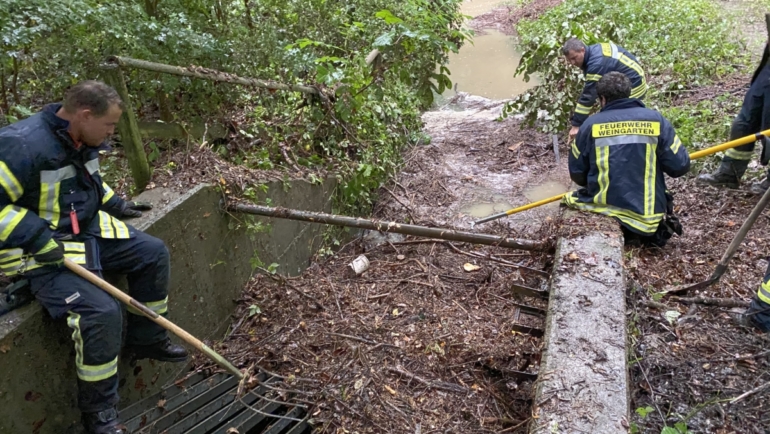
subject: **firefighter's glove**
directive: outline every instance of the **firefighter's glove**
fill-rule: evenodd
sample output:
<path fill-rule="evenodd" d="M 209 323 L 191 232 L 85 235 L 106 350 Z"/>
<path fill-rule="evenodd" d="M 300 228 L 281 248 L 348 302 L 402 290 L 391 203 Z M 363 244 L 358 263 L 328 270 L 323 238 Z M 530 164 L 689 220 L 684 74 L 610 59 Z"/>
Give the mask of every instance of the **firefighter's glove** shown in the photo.
<path fill-rule="evenodd" d="M 151 203 L 144 202 L 123 201 L 120 208 L 120 213 L 119 218 L 131 218 L 142 217 L 142 211 L 152 210 L 153 206 Z"/>
<path fill-rule="evenodd" d="M 62 244 L 58 241 L 52 238 L 41 250 L 33 254 L 33 257 L 38 264 L 60 267 L 64 264 L 64 249 Z"/>

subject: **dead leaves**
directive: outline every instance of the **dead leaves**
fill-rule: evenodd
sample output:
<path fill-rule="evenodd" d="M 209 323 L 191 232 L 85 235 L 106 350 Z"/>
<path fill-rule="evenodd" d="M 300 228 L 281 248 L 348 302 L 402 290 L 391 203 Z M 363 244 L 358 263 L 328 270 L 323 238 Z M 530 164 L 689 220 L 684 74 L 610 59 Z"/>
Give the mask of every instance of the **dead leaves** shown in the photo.
<path fill-rule="evenodd" d="M 510 151 L 515 151 L 520 148 L 523 144 L 525 142 L 521 141 L 517 143 L 512 145 L 507 149 Z"/>
<path fill-rule="evenodd" d="M 469 263 L 465 263 L 463 266 L 463 269 L 467 272 L 471 272 L 479 270 L 481 267 L 477 265 Z"/>

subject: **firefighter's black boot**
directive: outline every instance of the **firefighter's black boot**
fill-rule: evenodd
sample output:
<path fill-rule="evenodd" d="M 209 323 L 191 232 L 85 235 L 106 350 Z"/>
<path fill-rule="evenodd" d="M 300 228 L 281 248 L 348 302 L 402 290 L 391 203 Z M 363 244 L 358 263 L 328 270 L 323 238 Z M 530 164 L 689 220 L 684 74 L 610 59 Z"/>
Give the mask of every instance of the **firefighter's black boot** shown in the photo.
<path fill-rule="evenodd" d="M 697 181 L 703 183 L 719 187 L 726 187 L 736 189 L 739 187 L 740 181 L 746 170 L 749 162 L 748 160 L 735 160 L 727 161 L 723 160 L 718 168 L 714 173 L 708 174 L 702 174 L 697 177 Z"/>
<path fill-rule="evenodd" d="M 94 413 L 82 413 L 82 422 L 85 428 L 87 434 L 128 434 L 128 431 L 120 424 L 117 410 L 113 408 Z"/>
<path fill-rule="evenodd" d="M 766 333 L 770 330 L 770 306 L 754 297 L 751 302 L 750 306 L 742 313 L 735 317 L 737 324 L 748 328 L 752 328 L 761 332 Z"/>
<path fill-rule="evenodd" d="M 765 178 L 765 179 L 760 182 L 752 184 L 749 190 L 752 194 L 763 195 L 767 190 L 770 186 L 770 170 Z"/>
<path fill-rule="evenodd" d="M 134 360 L 151 359 L 167 362 L 183 362 L 187 360 L 188 354 L 187 350 L 182 346 L 173 344 L 167 337 L 166 339 L 154 344 L 148 345 L 134 345 L 126 347 L 126 351 Z"/>

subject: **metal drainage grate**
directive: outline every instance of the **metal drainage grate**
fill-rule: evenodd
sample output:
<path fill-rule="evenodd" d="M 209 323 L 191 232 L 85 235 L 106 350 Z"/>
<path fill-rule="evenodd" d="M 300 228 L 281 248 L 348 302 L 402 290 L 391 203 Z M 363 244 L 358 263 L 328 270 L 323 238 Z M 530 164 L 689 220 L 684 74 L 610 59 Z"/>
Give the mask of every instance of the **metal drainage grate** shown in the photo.
<path fill-rule="evenodd" d="M 241 399 L 235 399 L 239 381 L 231 375 L 219 373 L 209 377 L 197 374 L 166 388 L 162 391 L 120 411 L 120 416 L 130 433 L 135 434 L 303 434 L 311 433 L 310 427 L 306 422 L 304 407 L 285 402 L 271 390 L 270 384 L 276 380 L 264 374 L 259 375 L 260 385 L 244 395 Z"/>

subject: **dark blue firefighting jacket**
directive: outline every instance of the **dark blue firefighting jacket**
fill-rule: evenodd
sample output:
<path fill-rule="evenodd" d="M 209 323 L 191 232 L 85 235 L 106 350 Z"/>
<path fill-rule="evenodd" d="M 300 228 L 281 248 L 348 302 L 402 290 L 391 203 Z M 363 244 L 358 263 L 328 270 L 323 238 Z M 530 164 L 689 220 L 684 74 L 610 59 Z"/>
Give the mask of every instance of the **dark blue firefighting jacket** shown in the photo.
<path fill-rule="evenodd" d="M 571 121 L 571 125 L 580 126 L 584 123 L 597 99 L 596 84 L 603 75 L 613 71 L 620 72 L 628 77 L 632 85 L 631 98 L 643 98 L 648 88 L 644 72 L 634 55 L 613 43 L 603 43 L 587 46 L 582 67 L 586 81 L 583 91 L 577 102 Z"/>
<path fill-rule="evenodd" d="M 613 217 L 630 230 L 643 235 L 652 235 L 665 215 L 667 203 L 664 173 L 672 177 L 679 177 L 687 173 L 690 167 L 689 156 L 672 126 L 660 113 L 647 108 L 637 99 L 629 98 L 610 102 L 599 112 L 582 125 L 575 141 L 572 145 L 569 160 L 570 178 L 584 188 L 566 195 L 564 202 L 571 207 L 596 212 Z"/>
<path fill-rule="evenodd" d="M 86 264 L 86 252 L 84 241 L 92 237 L 127 239 L 135 235 L 133 229 L 110 214 L 118 215 L 123 201 L 100 178 L 98 157 L 100 148 L 84 146 L 77 150 L 68 132 L 69 122 L 54 115 L 61 106 L 53 103 L 31 117 L 0 129 L 0 227 L 0 271 L 10 276 L 40 267 L 30 255 L 39 251 L 52 237 L 63 241 L 66 257 L 80 264 Z M 77 220 L 77 231 L 73 229 L 73 210 Z"/>

